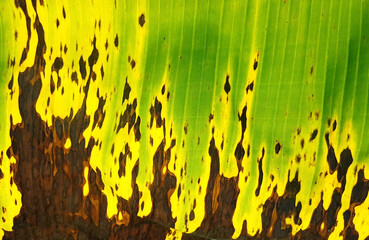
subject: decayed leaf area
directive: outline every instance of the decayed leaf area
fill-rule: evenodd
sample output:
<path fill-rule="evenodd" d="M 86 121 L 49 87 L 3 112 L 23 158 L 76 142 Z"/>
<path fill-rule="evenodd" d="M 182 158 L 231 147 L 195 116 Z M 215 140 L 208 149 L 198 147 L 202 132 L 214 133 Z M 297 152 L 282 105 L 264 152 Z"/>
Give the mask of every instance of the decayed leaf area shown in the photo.
<path fill-rule="evenodd" d="M 75 62 L 69 63 L 70 58 L 62 57 L 74 46 L 60 45 L 61 56 L 53 58 L 47 56 L 49 46 L 45 34 L 51 27 L 41 23 L 38 8 L 45 7 L 46 1 L 15 0 L 15 6 L 25 18 L 27 43 L 18 62 L 10 60 L 7 67 L 15 72 L 14 66 L 23 64 L 34 50 L 34 57 L 28 66 L 20 69 L 16 78 L 7 79 L 7 101 L 15 101 L 17 109 L 8 110 L 10 144 L 0 158 L 0 181 L 5 179 L 5 173 L 10 177 L 10 186 L 16 185 L 21 195 L 21 203 L 2 200 L 2 222 L 12 221 L 11 217 L 5 215 L 9 208 L 20 209 L 19 214 L 14 216 L 12 230 L 5 226 L 3 239 L 229 239 L 328 239 L 337 228 L 339 220 L 344 223 L 336 236 L 346 239 L 359 239 L 359 229 L 366 229 L 365 222 L 354 224 L 357 207 L 367 201 L 369 183 L 365 176 L 365 164 L 357 164 L 349 141 L 351 136 L 344 131 L 335 118 L 319 116 L 319 112 L 311 113 L 309 118 L 324 121 L 325 131 L 322 126 L 304 134 L 308 137 L 301 138 L 301 128 L 297 128 L 296 133 L 292 138 L 298 149 L 308 149 L 313 160 L 308 167 L 325 166 L 316 178 L 302 167 L 293 167 L 309 160 L 309 153 L 293 155 L 293 160 L 283 152 L 288 143 L 272 139 L 273 145 L 263 142 L 259 152 L 250 139 L 250 129 L 253 125 L 253 96 L 259 88 L 256 75 L 263 63 L 261 50 L 251 54 L 250 73 L 242 89 L 241 105 L 228 112 L 230 102 L 235 101 L 232 94 L 243 84 L 233 82 L 233 75 L 226 73 L 221 87 L 220 99 L 214 98 L 211 102 L 221 108 L 221 115 L 234 117 L 236 123 L 228 130 L 234 133 L 235 145 L 228 147 L 229 139 L 225 141 L 224 132 L 219 134 L 226 123 L 216 110 L 206 113 L 205 122 L 210 134 L 194 137 L 191 123 L 168 115 L 167 111 L 173 103 L 169 99 L 178 97 L 171 87 L 159 80 L 149 86 L 145 85 L 145 76 L 136 75 L 149 90 L 160 85 L 157 95 L 146 101 L 137 89 L 139 85 L 127 77 L 108 91 L 122 90 L 120 99 L 113 104 L 124 108 L 119 111 L 108 109 L 107 102 L 111 101 L 113 94 L 105 94 L 104 82 L 113 70 L 97 64 L 104 57 L 108 63 L 110 56 L 103 53 L 110 46 L 107 39 L 104 50 L 98 47 L 96 34 L 89 44 L 88 58 L 79 55 Z M 80 95 L 80 102 L 63 117 L 47 113 L 48 109 L 63 107 L 66 103 L 58 102 L 50 106 L 50 97 L 57 93 L 61 96 L 73 91 L 71 85 L 69 89 L 61 72 L 69 64 L 78 69 L 67 73 L 69 80 L 78 87 L 75 93 Z M 187 145 L 191 147 L 204 146 L 204 155 L 199 163 L 207 166 L 208 173 L 194 179 L 190 172 L 191 157 L 199 153 L 190 152 L 183 164 L 177 159 L 185 155 L 179 151 Z M 306 197 L 304 203 L 297 197 L 307 176 L 322 184 L 332 184 L 332 191 L 326 193 L 322 190 Z M 275 176 L 267 166 L 272 165 L 272 153 L 280 160 L 286 157 L 285 177 Z M 260 215 L 249 220 L 242 212 L 246 205 L 253 206 L 250 199 L 261 199 L 265 199 L 257 208 Z M 235 164 L 232 168 L 237 174 L 226 173 L 222 161 L 227 161 L 223 152 L 230 148 Z M 138 10 L 133 22 L 138 29 L 148 27 L 150 19 Z M 251 198 L 239 197 L 244 185 L 252 177 L 256 185 L 246 195 Z M 86 136 L 86 132 L 102 129 L 106 124 L 113 133 L 102 140 L 99 132 Z M 141 57 L 128 57 L 128 69 L 133 70 L 139 68 Z M 119 40 L 118 34 L 112 33 L 114 39 L 110 47 L 118 50 L 125 42 Z M 317 143 L 323 150 L 322 159 L 306 145 Z M 336 134 L 344 134 L 347 145 L 340 147 L 335 143 Z M 62 18 L 55 21 L 57 29 L 69 15 L 63 6 Z M 128 139 L 124 144 L 111 136 L 119 133 Z M 149 149 L 142 157 L 136 145 L 146 141 L 142 148 Z M 15 159 L 10 165 L 10 171 L 5 172 L 3 162 Z M 138 179 L 145 169 L 149 180 L 143 182 Z M 12 111 L 19 111 L 20 122 L 13 120 Z M 96 156 L 106 159 L 101 164 L 91 161 Z M 95 99 L 95 109 L 91 110 L 89 105 L 91 96 Z M 254 168 L 248 168 L 246 162 L 254 158 Z M 315 68 L 308 66 L 308 75 L 313 76 Z M 174 121 L 179 121 L 181 136 L 176 129 Z M 260 219 L 261 223 L 259 230 L 254 223 L 255 219 Z M 310 209 L 311 214 L 301 214 L 302 209 Z M 95 21 L 95 29 L 100 28 L 102 23 Z M 146 165 L 142 158 L 147 157 L 151 165 Z M 148 63 L 160 68 L 160 62 Z M 47 71 L 52 72 L 50 78 L 45 78 Z M 48 104 L 38 107 L 41 100 Z M 182 186 L 186 184 L 199 187 L 194 188 Z M 324 207 L 323 199 L 330 200 Z M 202 131 L 196 122 L 196 131 Z M 327 176 L 332 182 L 323 182 Z M 37 40 L 32 46 L 32 40 L 37 36 Z M 354 184 L 347 184 L 349 177 Z M 343 204 L 344 197 L 349 204 Z M 84 47 L 76 44 L 76 49 Z M 46 95 L 42 91 L 47 86 Z M 190 226 L 195 220 L 200 222 Z"/>

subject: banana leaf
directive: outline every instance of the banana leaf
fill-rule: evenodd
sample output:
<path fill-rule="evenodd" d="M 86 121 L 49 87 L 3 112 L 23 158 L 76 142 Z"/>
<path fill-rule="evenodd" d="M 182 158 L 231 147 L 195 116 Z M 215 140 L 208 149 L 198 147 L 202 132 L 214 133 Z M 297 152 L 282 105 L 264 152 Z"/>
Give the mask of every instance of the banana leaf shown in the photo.
<path fill-rule="evenodd" d="M 369 3 L 365 0 L 306 0 L 259 0 L 202 0 L 125 0 L 87 1 L 5 0 L 0 2 L 0 206 L 0 238 L 7 239 L 310 239 L 364 239 L 369 237 L 369 198 L 369 140 L 366 129 L 369 118 Z"/>

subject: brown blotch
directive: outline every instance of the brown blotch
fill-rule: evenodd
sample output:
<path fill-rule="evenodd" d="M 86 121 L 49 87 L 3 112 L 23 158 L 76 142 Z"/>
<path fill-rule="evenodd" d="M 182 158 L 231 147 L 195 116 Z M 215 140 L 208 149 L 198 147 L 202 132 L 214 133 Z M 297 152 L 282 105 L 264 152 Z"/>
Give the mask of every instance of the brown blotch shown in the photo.
<path fill-rule="evenodd" d="M 78 86 L 78 76 L 76 71 L 72 72 L 71 76 L 71 80 L 74 81 Z"/>
<path fill-rule="evenodd" d="M 8 84 L 8 89 L 11 90 L 12 90 L 14 81 L 14 77 L 13 74 Z"/>
<path fill-rule="evenodd" d="M 126 108 L 123 114 L 120 114 L 119 122 L 117 128 L 116 133 L 118 133 L 120 129 L 125 127 L 128 122 L 128 132 L 129 134 L 132 128 L 135 124 L 136 120 L 136 115 L 137 99 L 134 99 L 132 104 L 128 104 L 127 103 Z"/>
<path fill-rule="evenodd" d="M 315 139 L 318 133 L 318 131 L 316 128 L 311 134 L 309 141 L 311 142 L 312 141 Z"/>
<path fill-rule="evenodd" d="M 99 92 L 97 92 L 97 96 L 99 100 L 98 108 L 96 110 L 94 114 L 94 121 L 92 127 L 92 131 L 97 125 L 101 130 L 101 128 L 103 124 L 103 120 L 104 122 L 106 112 L 105 112 L 104 108 L 106 101 L 106 97 L 105 99 L 101 96 L 99 96 Z"/>
<path fill-rule="evenodd" d="M 255 191 L 255 196 L 259 196 L 262 183 L 263 179 L 262 162 L 264 157 L 265 151 L 264 147 L 262 150 L 262 155 L 260 159 L 258 161 L 258 170 L 259 174 L 258 183 L 257 189 Z"/>
<path fill-rule="evenodd" d="M 66 18 L 66 14 L 64 6 L 62 10 L 63 18 L 65 19 Z"/>
<path fill-rule="evenodd" d="M 332 128 L 333 131 L 335 131 L 337 126 L 337 122 L 338 121 L 334 120 Z"/>
<path fill-rule="evenodd" d="M 150 120 L 150 128 L 152 128 L 154 120 L 155 118 L 156 122 L 156 127 L 159 128 L 162 126 L 163 122 L 163 120 L 161 116 L 162 105 L 160 101 L 159 102 L 157 98 L 155 98 L 155 102 L 154 105 L 151 105 L 150 110 L 151 119 Z"/>
<path fill-rule="evenodd" d="M 232 219 L 236 206 L 236 202 L 239 194 L 238 181 L 238 177 L 227 178 L 220 174 L 219 171 L 220 167 L 219 152 L 215 145 L 214 136 L 210 142 L 208 152 L 211 158 L 210 173 L 205 199 L 205 216 L 199 228 L 194 232 L 197 234 L 206 233 L 206 238 L 231 239 L 234 230 Z"/>
<path fill-rule="evenodd" d="M 229 93 L 231 89 L 229 81 L 229 76 L 227 73 L 226 80 L 226 81 L 224 85 L 224 90 L 226 93 L 227 95 Z"/>
<path fill-rule="evenodd" d="M 277 155 L 280 151 L 281 149 L 281 145 L 278 141 L 275 146 L 275 152 Z"/>
<path fill-rule="evenodd" d="M 86 60 L 85 62 L 82 56 L 81 56 L 79 60 L 79 66 L 80 72 L 82 79 L 85 79 L 87 75 L 86 64 Z"/>
<path fill-rule="evenodd" d="M 254 58 L 253 70 L 255 71 L 257 69 L 258 65 L 258 61 L 255 59 Z"/>
<path fill-rule="evenodd" d="M 117 48 L 119 44 L 119 42 L 118 35 L 117 33 L 114 41 L 114 44 Z"/>
<path fill-rule="evenodd" d="M 209 123 L 210 123 L 212 119 L 213 121 L 214 115 L 215 114 L 210 113 L 209 116 Z"/>
<path fill-rule="evenodd" d="M 165 83 L 162 87 L 161 92 L 162 95 L 164 95 L 165 91 Z"/>
<path fill-rule="evenodd" d="M 52 69 L 57 72 L 59 72 L 59 71 L 63 66 L 63 59 L 59 57 L 56 57 L 54 62 L 52 66 Z"/>
<path fill-rule="evenodd" d="M 247 85 L 246 89 L 246 93 L 250 92 L 248 91 L 253 91 L 254 85 L 254 81 L 252 82 L 251 83 Z"/>
<path fill-rule="evenodd" d="M 132 69 L 134 69 L 134 68 L 136 65 L 136 63 L 134 59 L 132 59 L 130 63 Z"/>
<path fill-rule="evenodd" d="M 143 14 L 141 14 L 139 18 L 139 24 L 142 28 L 145 23 L 145 15 Z"/>

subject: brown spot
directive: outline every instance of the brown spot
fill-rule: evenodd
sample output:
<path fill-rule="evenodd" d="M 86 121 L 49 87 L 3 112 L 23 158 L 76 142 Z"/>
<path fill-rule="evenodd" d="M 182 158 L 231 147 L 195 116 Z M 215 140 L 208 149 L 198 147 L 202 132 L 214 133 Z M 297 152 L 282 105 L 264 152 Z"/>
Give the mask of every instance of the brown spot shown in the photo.
<path fill-rule="evenodd" d="M 337 126 L 337 122 L 338 121 L 334 120 L 332 128 L 333 131 L 335 131 Z"/>
<path fill-rule="evenodd" d="M 80 73 L 83 79 L 85 79 L 87 75 L 86 66 L 86 60 L 85 62 L 82 56 L 81 56 L 79 61 L 79 65 Z"/>
<path fill-rule="evenodd" d="M 254 61 L 253 68 L 254 72 L 257 68 L 258 66 L 258 61 L 255 59 Z"/>
<path fill-rule="evenodd" d="M 209 115 L 209 123 L 210 123 L 212 119 L 213 121 L 214 116 L 211 112 Z"/>
<path fill-rule="evenodd" d="M 191 210 L 189 217 L 190 221 L 193 221 L 195 217 L 195 215 L 194 210 Z"/>
<path fill-rule="evenodd" d="M 11 90 L 12 90 L 14 81 L 14 76 L 12 75 L 11 79 L 8 84 L 8 89 Z"/>
<path fill-rule="evenodd" d="M 301 161 L 301 155 L 298 154 L 295 158 L 296 163 L 300 163 Z"/>
<path fill-rule="evenodd" d="M 122 103 L 123 105 L 124 101 L 129 99 L 130 91 L 131 93 L 131 88 L 129 84 L 128 83 L 128 79 L 126 76 L 126 78 L 123 94 Z"/>
<path fill-rule="evenodd" d="M 104 69 L 102 65 L 100 69 L 101 76 L 102 80 L 104 77 Z"/>
<path fill-rule="evenodd" d="M 165 91 L 165 83 L 162 87 L 161 92 L 162 95 L 164 95 Z"/>
<path fill-rule="evenodd" d="M 119 44 L 119 42 L 118 35 L 117 33 L 114 41 L 114 44 L 117 48 Z"/>
<path fill-rule="evenodd" d="M 229 81 L 229 76 L 227 73 L 226 80 L 226 81 L 224 85 L 224 90 L 226 93 L 227 95 L 229 93 L 231 89 Z"/>
<path fill-rule="evenodd" d="M 354 186 L 352 190 L 350 203 L 351 205 L 353 204 L 358 205 L 363 203 L 367 197 L 369 189 L 369 182 L 364 176 L 364 170 L 362 169 L 360 169 L 358 173 L 356 186 Z"/>
<path fill-rule="evenodd" d="M 134 99 L 132 104 L 127 104 L 123 114 L 120 114 L 119 122 L 117 128 L 116 133 L 118 133 L 120 129 L 125 127 L 128 122 L 128 133 L 130 132 L 132 128 L 135 124 L 136 119 L 136 115 L 137 99 Z"/>
<path fill-rule="evenodd" d="M 66 18 L 66 14 L 64 6 L 63 8 L 62 12 L 63 16 L 64 20 Z"/>
<path fill-rule="evenodd" d="M 74 81 L 78 86 L 78 76 L 76 71 L 72 72 L 71 76 L 71 80 Z"/>
<path fill-rule="evenodd" d="M 309 141 L 311 142 L 312 141 L 315 139 L 318 133 L 318 131 L 316 128 L 311 134 Z"/>
<path fill-rule="evenodd" d="M 106 39 L 105 45 L 105 49 L 106 51 L 109 45 L 108 42 L 108 39 Z"/>
<path fill-rule="evenodd" d="M 139 24 L 142 28 L 145 23 L 145 15 L 143 14 L 141 14 L 139 18 Z"/>
<path fill-rule="evenodd" d="M 250 92 L 248 91 L 253 91 L 254 85 L 254 81 L 252 82 L 251 83 L 247 85 L 246 89 L 246 93 Z"/>
<path fill-rule="evenodd" d="M 258 184 L 257 188 L 255 192 L 255 196 L 259 196 L 262 183 L 263 179 L 262 163 L 263 157 L 264 159 L 265 150 L 263 147 L 262 152 L 262 156 L 258 162 L 258 169 L 259 173 Z"/>
<path fill-rule="evenodd" d="M 156 127 L 159 128 L 162 126 L 163 122 L 163 120 L 161 116 L 162 105 L 160 101 L 159 102 L 157 98 L 155 98 L 155 103 L 150 108 L 150 113 L 151 117 L 150 124 L 150 128 L 152 128 L 154 120 L 155 118 L 156 122 Z"/>
<path fill-rule="evenodd" d="M 59 57 L 58 57 L 56 58 L 55 59 L 55 60 L 52 66 L 52 67 L 56 72 L 60 72 L 59 71 L 63 66 L 63 59 Z"/>
<path fill-rule="evenodd" d="M 130 63 L 132 69 L 134 69 L 134 68 L 136 65 L 136 63 L 134 59 L 132 59 Z"/>
<path fill-rule="evenodd" d="M 333 173 L 337 168 L 338 164 L 334 149 L 333 148 L 330 144 L 328 151 L 327 157 L 327 161 L 329 166 L 330 172 L 330 174 L 334 174 Z"/>
<path fill-rule="evenodd" d="M 275 153 L 278 154 L 280 152 L 281 148 L 281 146 L 279 142 L 277 142 L 275 146 Z"/>

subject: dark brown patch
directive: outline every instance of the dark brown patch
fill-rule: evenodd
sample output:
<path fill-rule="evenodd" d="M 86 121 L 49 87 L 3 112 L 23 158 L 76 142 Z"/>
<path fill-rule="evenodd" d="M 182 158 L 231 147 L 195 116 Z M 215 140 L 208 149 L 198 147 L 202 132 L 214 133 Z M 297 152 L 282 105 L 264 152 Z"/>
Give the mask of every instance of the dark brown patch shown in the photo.
<path fill-rule="evenodd" d="M 129 84 L 128 83 L 128 79 L 126 76 L 126 78 L 123 94 L 122 103 L 123 105 L 124 101 L 129 99 L 130 91 L 131 93 L 131 88 Z"/>
<path fill-rule="evenodd" d="M 363 203 L 367 197 L 369 189 L 369 182 L 364 176 L 364 170 L 362 169 L 360 169 L 358 173 L 356 186 L 353 187 L 351 197 L 350 204 L 352 205 L 354 204 L 355 206 Z"/>
<path fill-rule="evenodd" d="M 232 220 L 239 192 L 238 185 L 238 177 L 227 178 L 219 174 L 220 163 L 219 160 L 219 152 L 215 145 L 215 140 L 212 138 L 209 145 L 209 150 L 208 152 L 211 158 L 210 176 L 205 198 L 205 217 L 200 226 L 194 233 L 197 234 L 206 233 L 206 238 L 230 239 L 234 231 Z"/>
<path fill-rule="evenodd" d="M 316 128 L 311 134 L 309 141 L 311 142 L 312 141 L 315 139 L 318 133 L 318 131 Z"/>
<path fill-rule="evenodd" d="M 132 69 L 134 69 L 134 68 L 136 65 L 136 63 L 134 59 L 132 59 L 130 63 Z"/>
<path fill-rule="evenodd" d="M 129 134 L 132 128 L 135 124 L 136 120 L 136 115 L 137 99 L 134 99 L 133 103 L 129 104 L 127 104 L 123 114 L 120 114 L 119 122 L 117 127 L 116 132 L 117 134 L 120 130 L 120 129 L 125 127 L 128 122 L 128 132 Z"/>
<path fill-rule="evenodd" d="M 337 122 L 338 121 L 334 120 L 332 128 L 333 131 L 335 131 L 337 126 Z"/>
<path fill-rule="evenodd" d="M 59 72 L 59 71 L 63 66 L 63 59 L 59 57 L 58 57 L 56 58 L 55 59 L 55 60 L 52 66 L 52 69 L 57 72 Z"/>
<path fill-rule="evenodd" d="M 327 157 L 327 161 L 329 166 L 330 172 L 330 174 L 334 174 L 333 173 L 337 168 L 338 164 L 334 149 L 333 148 L 330 144 L 329 147 Z"/>
<path fill-rule="evenodd" d="M 281 150 L 281 146 L 279 142 L 277 142 L 275 146 L 275 153 L 278 154 L 279 154 L 280 150 Z"/>
<path fill-rule="evenodd" d="M 118 35 L 117 33 L 114 41 L 114 44 L 117 48 L 119 44 L 119 42 Z"/>
<path fill-rule="evenodd" d="M 96 110 L 94 114 L 94 121 L 92 127 L 93 130 L 96 126 L 96 125 L 101 129 L 103 122 L 104 121 L 106 112 L 105 113 L 104 107 L 106 102 L 106 98 L 104 99 L 101 95 L 101 98 L 98 94 L 97 96 L 99 100 L 98 108 Z"/>
<path fill-rule="evenodd" d="M 209 115 L 209 123 L 210 123 L 212 119 L 213 121 L 214 116 L 211 112 Z"/>
<path fill-rule="evenodd" d="M 163 120 L 161 116 L 162 105 L 161 102 L 160 103 L 156 97 L 155 99 L 155 103 L 150 108 L 150 113 L 151 117 L 150 124 L 150 128 L 152 128 L 154 120 L 155 118 L 156 122 L 156 127 L 159 128 L 162 126 Z"/>
<path fill-rule="evenodd" d="M 64 6 L 62 10 L 63 18 L 65 19 L 66 18 L 66 14 Z"/>
<path fill-rule="evenodd" d="M 247 85 L 246 89 L 246 93 L 250 92 L 248 91 L 253 91 L 254 86 L 254 82 L 251 82 L 251 83 Z"/>
<path fill-rule="evenodd" d="M 8 84 L 8 89 L 11 90 L 12 90 L 14 81 L 14 76 L 12 75 L 11 79 Z"/>
<path fill-rule="evenodd" d="M 102 79 L 104 78 L 104 70 L 103 66 L 101 66 L 100 71 Z"/>
<path fill-rule="evenodd" d="M 254 72 L 257 68 L 258 66 L 258 61 L 255 59 L 254 61 L 253 68 Z"/>
<path fill-rule="evenodd" d="M 85 79 L 87 74 L 86 67 L 86 60 L 85 62 L 82 56 L 81 56 L 79 61 L 79 65 L 80 73 L 83 79 Z"/>
<path fill-rule="evenodd" d="M 262 183 L 263 179 L 262 162 L 264 157 L 265 151 L 264 147 L 262 150 L 262 155 L 260 159 L 259 161 L 258 159 L 258 174 L 259 172 L 258 184 L 257 189 L 255 191 L 255 196 L 259 196 L 260 190 Z"/>
<path fill-rule="evenodd" d="M 224 90 L 226 93 L 227 95 L 229 93 L 231 89 L 229 81 L 229 76 L 227 73 L 226 80 L 226 81 L 224 85 Z"/>
<path fill-rule="evenodd" d="M 145 23 L 145 15 L 143 14 L 141 14 L 139 18 L 139 24 L 142 28 Z"/>
<path fill-rule="evenodd" d="M 74 81 L 78 86 L 78 76 L 76 71 L 72 72 L 71 76 L 71 80 Z"/>

